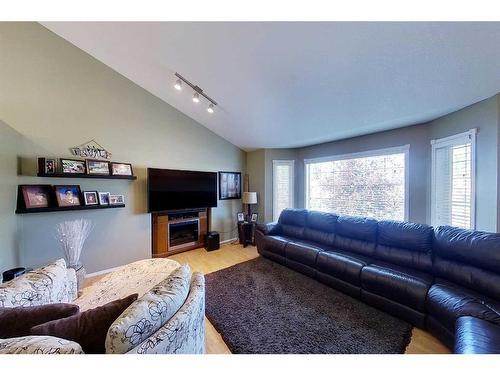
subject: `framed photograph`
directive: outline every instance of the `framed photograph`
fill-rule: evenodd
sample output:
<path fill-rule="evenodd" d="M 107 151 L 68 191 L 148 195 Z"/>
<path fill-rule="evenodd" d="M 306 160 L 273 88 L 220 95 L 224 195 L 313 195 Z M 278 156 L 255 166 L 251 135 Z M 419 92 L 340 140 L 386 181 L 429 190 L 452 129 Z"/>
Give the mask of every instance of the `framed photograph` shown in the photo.
<path fill-rule="evenodd" d="M 97 191 L 87 191 L 83 192 L 84 203 L 86 206 L 95 205 L 99 205 L 98 195 Z"/>
<path fill-rule="evenodd" d="M 122 195 L 109 195 L 109 205 L 121 205 L 125 204 L 124 196 Z"/>
<path fill-rule="evenodd" d="M 222 200 L 237 199 L 241 199 L 241 172 L 219 172 L 219 199 Z"/>
<path fill-rule="evenodd" d="M 237 215 L 237 221 L 240 222 L 244 222 L 245 220 L 245 216 L 243 212 L 238 212 Z"/>
<path fill-rule="evenodd" d="M 86 165 L 84 160 L 62 159 L 60 161 L 61 168 L 60 168 L 62 173 L 73 174 L 85 174 L 86 172 Z"/>
<path fill-rule="evenodd" d="M 251 217 L 251 221 L 252 223 L 256 223 L 258 220 L 258 213 L 252 213 Z"/>
<path fill-rule="evenodd" d="M 25 207 L 26 209 L 37 208 L 49 207 L 51 199 L 51 185 L 21 185 L 21 190 L 23 195 Z"/>
<path fill-rule="evenodd" d="M 44 166 L 44 173 L 47 174 L 55 174 L 56 172 L 56 160 L 54 159 L 45 159 Z"/>
<path fill-rule="evenodd" d="M 81 202 L 80 198 L 81 194 L 80 185 L 55 185 L 54 188 L 55 193 L 58 206 L 61 207 L 77 206 L 81 206 Z"/>
<path fill-rule="evenodd" d="M 99 203 L 101 205 L 109 205 L 109 199 L 110 193 L 108 192 L 100 192 L 98 193 Z"/>
<path fill-rule="evenodd" d="M 118 176 L 133 176 L 132 164 L 128 163 L 121 163 L 111 162 L 111 175 Z"/>
<path fill-rule="evenodd" d="M 92 175 L 110 175 L 110 170 L 109 163 L 108 161 L 96 160 L 87 159 L 85 160 L 86 164 L 87 174 Z"/>

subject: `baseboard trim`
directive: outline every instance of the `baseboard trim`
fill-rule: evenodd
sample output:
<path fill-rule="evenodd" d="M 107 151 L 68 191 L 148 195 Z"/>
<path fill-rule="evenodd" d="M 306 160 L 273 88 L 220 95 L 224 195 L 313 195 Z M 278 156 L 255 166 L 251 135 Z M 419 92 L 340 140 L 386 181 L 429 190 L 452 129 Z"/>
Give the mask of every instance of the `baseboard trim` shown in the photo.
<path fill-rule="evenodd" d="M 124 266 L 118 266 L 116 267 L 110 268 L 95 272 L 87 274 L 86 274 L 85 278 L 90 278 L 96 276 L 97 276 L 111 272 L 116 270 Z"/>
<path fill-rule="evenodd" d="M 112 272 L 124 266 L 119 266 L 111 268 L 110 268 L 95 272 L 87 274 L 85 277 L 86 278 L 90 278 L 96 276 L 97 276 L 111 272 Z M 226 240 L 222 241 L 221 240 L 220 244 L 224 244 L 233 242 L 234 241 L 238 240 L 238 237 L 237 237 Z"/>
<path fill-rule="evenodd" d="M 220 244 L 232 243 L 231 242 L 238 240 L 238 237 L 236 237 L 234 238 L 222 241 L 221 240 Z"/>

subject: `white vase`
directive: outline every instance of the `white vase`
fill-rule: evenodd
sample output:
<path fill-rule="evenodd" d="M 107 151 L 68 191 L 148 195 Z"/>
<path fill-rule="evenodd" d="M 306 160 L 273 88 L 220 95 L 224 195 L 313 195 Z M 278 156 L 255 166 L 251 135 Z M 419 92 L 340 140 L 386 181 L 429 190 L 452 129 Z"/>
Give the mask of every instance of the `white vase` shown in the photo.
<path fill-rule="evenodd" d="M 79 263 L 75 265 L 70 265 L 69 268 L 73 268 L 74 269 L 76 273 L 77 285 L 77 290 L 79 291 L 82 289 L 84 282 L 86 274 L 86 270 L 85 269 L 81 263 Z"/>

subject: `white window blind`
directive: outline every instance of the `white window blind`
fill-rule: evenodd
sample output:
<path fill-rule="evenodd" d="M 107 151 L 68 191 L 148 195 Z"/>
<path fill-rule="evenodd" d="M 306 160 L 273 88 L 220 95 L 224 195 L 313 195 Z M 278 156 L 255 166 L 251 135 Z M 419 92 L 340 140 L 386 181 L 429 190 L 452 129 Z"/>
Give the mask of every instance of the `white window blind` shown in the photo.
<path fill-rule="evenodd" d="M 294 196 L 294 160 L 273 160 L 273 219 L 274 221 L 278 220 L 281 211 L 286 208 L 293 208 Z"/>
<path fill-rule="evenodd" d="M 408 160 L 409 145 L 406 146 L 327 158 L 305 160 L 306 166 L 306 207 L 309 209 L 336 213 L 346 215 L 364 216 L 379 219 L 405 220 L 407 216 L 408 198 L 407 200 Z"/>
<path fill-rule="evenodd" d="M 431 141 L 432 147 L 432 198 L 431 207 L 432 225 L 436 226 L 443 225 L 450 225 L 473 230 L 475 226 L 475 196 L 474 191 L 475 181 L 475 145 L 476 129 L 453 136 Z"/>

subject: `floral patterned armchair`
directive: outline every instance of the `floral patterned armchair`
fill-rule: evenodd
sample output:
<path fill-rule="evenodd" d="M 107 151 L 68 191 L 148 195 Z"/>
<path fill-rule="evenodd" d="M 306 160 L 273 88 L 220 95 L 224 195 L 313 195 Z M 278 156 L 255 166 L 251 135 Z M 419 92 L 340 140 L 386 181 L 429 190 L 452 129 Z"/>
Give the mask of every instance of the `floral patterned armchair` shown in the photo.
<path fill-rule="evenodd" d="M 126 265 L 110 273 L 98 282 L 83 290 L 83 294 L 77 299 L 76 277 L 74 269 L 68 269 L 64 260 L 60 260 L 0 285 L 0 307 L 33 306 L 51 303 L 73 303 L 79 305 L 81 311 L 98 306 L 133 293 L 138 293 L 139 297 L 168 276 L 171 272 L 181 265 L 176 261 L 165 259 L 147 259 Z M 134 354 L 150 354 L 154 353 L 173 354 L 200 354 L 205 352 L 205 283 L 203 274 L 195 272 L 191 277 L 190 288 L 186 299 L 178 311 L 155 332 L 128 352 Z M 48 336 L 27 336 L 20 338 L 0 340 L 0 353 L 83 353 L 79 345 L 74 342 Z"/>

